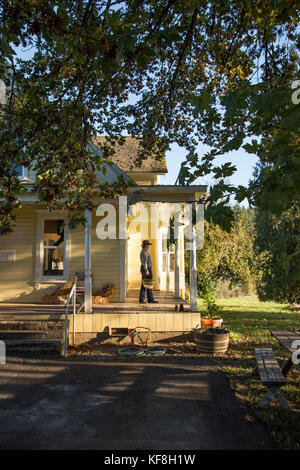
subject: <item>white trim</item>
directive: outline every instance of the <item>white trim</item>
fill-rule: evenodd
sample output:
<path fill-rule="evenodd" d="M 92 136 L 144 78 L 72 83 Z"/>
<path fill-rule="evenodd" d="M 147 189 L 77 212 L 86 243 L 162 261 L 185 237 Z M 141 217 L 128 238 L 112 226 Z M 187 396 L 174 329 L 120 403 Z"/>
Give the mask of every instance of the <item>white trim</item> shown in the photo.
<path fill-rule="evenodd" d="M 163 255 L 166 254 L 166 291 L 170 291 L 170 253 L 168 249 L 165 254 L 165 252 L 163 252 Z"/>
<path fill-rule="evenodd" d="M 65 227 L 64 232 L 64 272 L 63 276 L 58 277 L 48 276 L 43 276 L 43 266 L 44 246 L 43 242 L 44 228 L 44 221 L 51 219 L 63 219 L 66 223 L 67 219 L 66 212 L 64 211 L 56 211 L 49 213 L 49 210 L 36 209 L 37 217 L 36 244 L 36 254 L 35 275 L 35 279 L 34 284 L 36 289 L 40 289 L 40 284 L 66 283 L 69 279 L 69 270 L 70 252 L 70 248 L 69 231 L 68 226 Z"/>
<path fill-rule="evenodd" d="M 29 179 L 29 172 L 28 168 L 27 168 L 23 165 L 19 165 L 17 168 L 21 167 L 22 169 L 22 174 L 20 175 L 18 175 L 18 177 L 20 180 L 24 180 L 28 181 Z"/>
<path fill-rule="evenodd" d="M 120 291 L 120 302 L 125 302 L 126 300 L 126 258 L 125 260 L 126 254 L 127 244 L 127 240 L 125 239 L 120 239 Z"/>
<path fill-rule="evenodd" d="M 91 269 L 91 234 L 92 212 L 89 210 L 85 210 L 85 217 L 86 221 L 85 228 L 85 283 L 84 281 L 85 291 L 84 298 L 85 304 L 84 308 L 86 313 L 92 313 L 92 292 Z"/>
<path fill-rule="evenodd" d="M 195 233 L 195 229 L 192 223 L 192 219 L 191 217 L 192 211 L 190 211 L 190 303 L 191 311 L 197 312 L 197 271 L 196 254 Z"/>
<path fill-rule="evenodd" d="M 175 240 L 175 296 L 179 297 L 180 293 L 180 240 L 179 238 Z"/>
<path fill-rule="evenodd" d="M 170 264 L 171 266 L 170 260 L 171 256 L 175 255 L 175 248 L 173 252 L 173 245 L 170 251 L 170 249 L 163 250 L 163 244 L 164 240 L 167 244 L 167 240 L 168 226 L 162 226 L 159 230 L 158 253 L 159 251 L 159 261 L 160 281 L 159 285 L 160 290 L 165 291 L 174 291 L 175 287 L 175 261 L 174 264 L 174 270 L 170 271 Z M 165 270 L 163 270 L 163 263 L 164 255 L 166 259 L 166 263 Z"/>
<path fill-rule="evenodd" d="M 184 232 L 182 228 L 180 230 L 180 234 L 181 252 L 180 254 L 181 258 L 181 262 L 182 268 L 180 272 L 180 289 L 182 297 L 185 298 L 185 253 L 184 236 Z"/>
<path fill-rule="evenodd" d="M 159 230 L 158 249 L 157 247 L 158 259 L 158 268 L 159 278 L 159 282 L 158 286 L 159 290 L 162 290 L 162 269 L 163 265 L 162 254 L 162 232 L 163 231 Z"/>

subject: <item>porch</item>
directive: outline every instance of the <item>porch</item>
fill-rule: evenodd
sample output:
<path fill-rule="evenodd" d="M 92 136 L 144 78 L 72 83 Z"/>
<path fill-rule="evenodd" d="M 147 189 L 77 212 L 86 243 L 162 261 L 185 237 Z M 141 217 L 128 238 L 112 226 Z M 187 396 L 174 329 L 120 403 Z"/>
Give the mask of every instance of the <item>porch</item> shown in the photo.
<path fill-rule="evenodd" d="M 77 313 L 75 319 L 76 341 L 82 342 L 94 338 L 98 337 L 102 334 L 111 335 L 119 329 L 125 330 L 129 330 L 139 326 L 150 328 L 152 332 L 161 333 L 181 333 L 188 332 L 200 324 L 200 312 L 191 312 L 189 303 L 180 297 L 175 296 L 173 292 L 154 291 L 154 295 L 159 304 L 139 304 L 138 299 L 138 291 L 129 291 L 127 298 L 125 303 L 111 303 L 93 306 L 93 313 Z M 0 306 L 0 322 L 11 321 L 17 322 L 34 321 L 62 321 L 65 317 L 65 310 L 64 305 L 20 304 L 2 303 Z M 72 307 L 69 310 L 69 330 L 71 343 L 73 340 Z M 181 303 L 184 307 L 184 312 L 178 311 Z M 179 307 L 175 312 L 175 305 Z"/>
<path fill-rule="evenodd" d="M 149 251 L 152 258 L 154 288 L 161 292 L 172 291 L 184 298 L 186 270 L 190 270 L 190 286 L 191 310 L 197 311 L 197 280 L 195 229 L 191 224 L 186 226 L 180 223 L 176 234 L 174 229 L 175 242 L 168 246 L 167 238 L 171 212 L 185 218 L 185 224 L 191 219 L 192 210 L 188 211 L 186 217 L 184 204 L 189 202 L 188 208 L 192 209 L 205 191 L 204 187 L 142 186 L 138 185 L 129 191 L 128 198 L 122 195 L 119 199 L 100 201 L 97 210 L 85 212 L 86 226 L 68 227 L 67 222 L 67 215 L 62 207 L 49 214 L 45 207 L 37 204 L 36 195 L 26 193 L 22 197 L 22 208 L 18 214 L 14 232 L 1 240 L 0 261 L 4 263 L 5 272 L 0 287 L 1 316 L 3 312 L 3 305 L 9 304 L 10 314 L 19 312 L 14 311 L 23 304 L 27 314 L 29 303 L 33 312 L 51 315 L 59 315 L 62 309 L 55 307 L 40 307 L 43 296 L 52 295 L 57 288 L 67 282 L 74 281 L 76 273 L 84 273 L 84 311 L 89 314 L 92 310 L 93 295 L 107 285 L 114 285 L 113 301 L 118 303 L 115 308 L 123 311 L 130 303 L 131 289 L 138 289 L 141 281 L 139 252 L 141 248 L 141 240 L 149 239 L 152 244 Z M 108 205 L 113 216 L 110 236 L 103 234 L 101 229 L 108 226 L 106 211 Z M 189 249 L 191 253 L 189 267 L 185 262 L 185 239 L 189 241 Z M 134 197 L 130 204 L 131 215 L 127 204 L 129 197 L 134 196 L 137 191 L 141 199 L 134 203 Z M 129 307 L 136 311 L 153 309 L 137 304 Z M 174 306 L 174 300 L 160 299 L 160 303 L 166 304 L 171 303 L 171 311 Z M 65 227 L 61 234 L 61 226 Z"/>

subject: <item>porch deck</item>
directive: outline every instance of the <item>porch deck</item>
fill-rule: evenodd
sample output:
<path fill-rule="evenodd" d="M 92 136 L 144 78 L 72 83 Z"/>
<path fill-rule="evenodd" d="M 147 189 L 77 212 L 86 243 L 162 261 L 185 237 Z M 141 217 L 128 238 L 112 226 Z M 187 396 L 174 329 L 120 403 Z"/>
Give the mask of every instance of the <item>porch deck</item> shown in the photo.
<path fill-rule="evenodd" d="M 188 310 L 190 307 L 187 301 L 180 297 L 176 297 L 173 292 L 159 291 L 153 291 L 155 300 L 157 300 L 159 304 L 139 304 L 139 290 L 129 290 L 125 303 L 112 303 L 101 305 L 93 305 L 93 309 L 95 313 L 105 312 L 103 313 L 112 312 L 131 312 L 135 311 L 150 312 L 156 311 L 157 312 L 167 312 L 174 311 L 176 305 L 183 304 L 185 310 Z"/>
<path fill-rule="evenodd" d="M 154 291 L 154 297 L 160 303 L 156 304 L 139 304 L 139 291 L 132 290 L 128 292 L 126 303 L 119 303 L 115 302 L 106 304 L 97 305 L 93 305 L 93 313 L 101 314 L 110 313 L 119 313 L 121 314 L 139 312 L 164 312 L 169 313 L 174 311 L 176 305 L 183 304 L 185 310 L 189 310 L 189 305 L 187 301 L 180 297 L 176 297 L 173 292 L 158 291 Z M 10 319 L 15 316 L 23 318 L 23 316 L 30 316 L 36 319 L 41 316 L 45 319 L 54 319 L 64 315 L 64 305 L 51 305 L 41 304 L 19 303 L 0 303 L 0 321 L 4 316 Z M 73 314 L 71 304 L 69 310 L 69 315 Z"/>
<path fill-rule="evenodd" d="M 166 292 L 154 291 L 154 297 L 160 303 L 156 304 L 139 304 L 138 297 L 139 291 L 129 291 L 126 303 L 111 303 L 103 305 L 93 305 L 93 314 L 80 313 L 76 315 L 76 334 L 95 335 L 99 333 L 109 332 L 110 328 L 127 328 L 131 329 L 140 326 L 150 328 L 152 332 L 184 332 L 189 331 L 200 324 L 200 312 L 191 312 L 189 304 L 183 299 L 175 296 L 173 292 Z M 0 306 L 0 321 L 34 321 L 63 320 L 65 316 L 64 305 L 24 304 L 1 303 Z M 175 304 L 183 304 L 185 312 L 175 311 Z M 70 306 L 69 315 L 72 319 L 72 306 Z M 70 334 L 72 331 L 72 321 L 69 322 Z"/>

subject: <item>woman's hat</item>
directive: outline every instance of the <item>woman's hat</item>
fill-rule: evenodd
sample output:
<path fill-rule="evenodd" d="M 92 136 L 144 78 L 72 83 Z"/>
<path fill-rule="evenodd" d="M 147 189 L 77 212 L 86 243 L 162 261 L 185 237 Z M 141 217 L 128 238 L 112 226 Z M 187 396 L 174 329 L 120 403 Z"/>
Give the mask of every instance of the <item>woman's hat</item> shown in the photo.
<path fill-rule="evenodd" d="M 143 240 L 142 245 L 143 247 L 148 245 L 152 245 L 152 243 L 148 240 Z"/>

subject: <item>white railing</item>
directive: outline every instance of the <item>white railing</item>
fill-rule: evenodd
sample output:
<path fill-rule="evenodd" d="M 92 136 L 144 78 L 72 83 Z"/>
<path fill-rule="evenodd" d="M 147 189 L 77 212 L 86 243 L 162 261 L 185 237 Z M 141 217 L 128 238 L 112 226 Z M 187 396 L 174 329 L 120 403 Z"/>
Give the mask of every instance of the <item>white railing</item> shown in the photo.
<path fill-rule="evenodd" d="M 73 344 L 75 344 L 75 325 L 76 305 L 76 292 L 77 280 L 77 276 L 75 276 L 75 279 L 65 305 L 65 323 L 64 344 L 64 357 L 68 356 L 67 355 L 68 334 L 68 316 L 69 304 L 73 296 Z"/>

